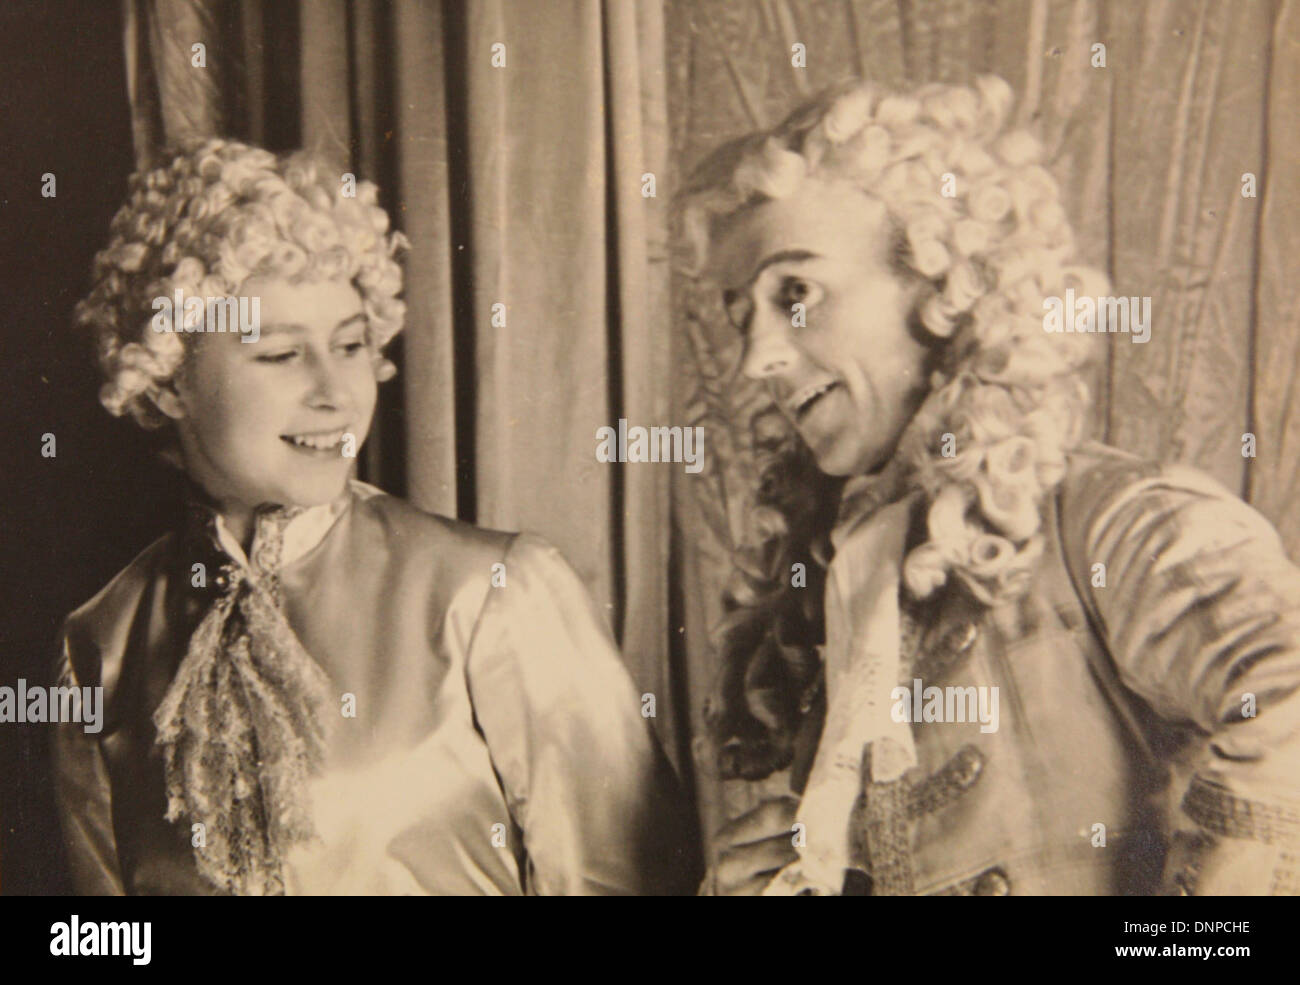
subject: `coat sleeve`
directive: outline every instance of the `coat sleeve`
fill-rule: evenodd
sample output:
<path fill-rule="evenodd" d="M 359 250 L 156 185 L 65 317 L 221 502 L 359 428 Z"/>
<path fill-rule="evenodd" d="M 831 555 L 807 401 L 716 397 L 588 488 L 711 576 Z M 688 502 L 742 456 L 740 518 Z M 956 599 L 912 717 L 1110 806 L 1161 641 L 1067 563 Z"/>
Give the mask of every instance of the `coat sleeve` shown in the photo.
<path fill-rule="evenodd" d="M 52 744 L 54 795 L 74 890 L 79 895 L 124 895 L 111 811 L 111 789 L 106 765 L 99 743 L 99 735 L 86 733 L 81 723 L 65 722 L 53 725 Z M 78 687 L 82 685 L 72 661 L 68 630 L 66 626 L 61 634 L 55 679 L 59 687 Z"/>
<path fill-rule="evenodd" d="M 504 584 L 490 588 L 471 641 L 466 664 L 471 700 L 516 823 L 522 828 L 527 863 L 526 889 L 535 894 L 658 894 L 692 892 L 700 875 L 692 822 L 671 768 L 642 713 L 643 704 L 598 611 L 578 577 L 553 547 L 523 534 L 514 540 L 504 560 Z"/>
<path fill-rule="evenodd" d="M 1127 461 L 1092 471 L 1063 505 L 1063 531 L 1076 584 L 1084 586 L 1122 683 L 1146 701 L 1161 718 L 1190 727 L 1197 739 L 1180 805 L 1188 833 L 1176 836 L 1166 867 L 1166 891 L 1205 894 L 1292 894 L 1300 891 L 1300 594 L 1300 571 L 1287 557 L 1275 529 L 1259 513 L 1204 474 L 1185 467 L 1149 465 Z"/>

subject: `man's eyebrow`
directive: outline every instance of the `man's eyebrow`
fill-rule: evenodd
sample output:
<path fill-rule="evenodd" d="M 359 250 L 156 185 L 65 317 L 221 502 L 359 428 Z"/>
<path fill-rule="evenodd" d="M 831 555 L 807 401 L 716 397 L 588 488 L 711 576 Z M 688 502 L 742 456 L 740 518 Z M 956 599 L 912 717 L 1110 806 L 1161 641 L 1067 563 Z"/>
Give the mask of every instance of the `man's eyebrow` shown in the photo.
<path fill-rule="evenodd" d="M 290 333 L 301 334 L 306 331 L 305 327 L 300 324 L 294 323 L 273 323 L 260 326 L 260 335 L 264 336 L 272 334 L 286 334 Z"/>
<path fill-rule="evenodd" d="M 757 279 L 760 274 L 767 268 L 775 264 L 785 262 L 796 262 L 814 259 L 820 259 L 820 254 L 804 249 L 791 249 L 777 252 L 769 255 L 759 262 L 751 275 L 750 282 Z"/>

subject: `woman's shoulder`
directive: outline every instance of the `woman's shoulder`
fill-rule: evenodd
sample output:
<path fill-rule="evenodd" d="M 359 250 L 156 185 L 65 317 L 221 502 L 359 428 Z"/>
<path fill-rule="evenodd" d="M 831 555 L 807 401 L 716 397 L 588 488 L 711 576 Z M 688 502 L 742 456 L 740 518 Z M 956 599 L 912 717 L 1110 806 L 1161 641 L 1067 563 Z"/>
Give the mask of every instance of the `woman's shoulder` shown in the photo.
<path fill-rule="evenodd" d="M 454 583 L 471 573 L 481 576 L 484 582 L 494 578 L 499 582 L 505 569 L 531 575 L 530 582 L 564 579 L 572 570 L 557 548 L 538 534 L 494 529 L 424 510 L 404 499 L 384 492 L 372 486 L 354 481 L 352 485 L 357 522 L 354 526 L 365 540 L 367 549 L 374 549 L 374 539 L 382 540 L 385 555 L 398 560 L 401 566 L 435 571 L 443 579 Z"/>
<path fill-rule="evenodd" d="M 86 661 L 92 658 L 96 660 L 122 651 L 142 601 L 165 568 L 175 540 L 174 534 L 168 532 L 147 547 L 109 581 L 96 595 L 70 613 L 64 620 L 61 635 L 68 658 L 72 661 L 79 680 L 85 681 L 88 676 L 100 677 L 98 666 L 92 667 Z"/>
<path fill-rule="evenodd" d="M 501 559 L 510 549 L 511 544 L 519 535 L 513 532 L 491 529 L 425 510 L 402 498 L 385 492 L 368 484 L 354 480 L 351 484 L 355 512 L 363 524 L 367 524 L 395 550 L 444 560 L 453 563 L 476 563 L 488 559 Z"/>
<path fill-rule="evenodd" d="M 577 618 L 579 610 L 589 610 L 597 616 L 583 577 L 571 566 L 559 549 L 537 533 L 494 530 L 426 511 L 405 500 L 354 481 L 354 553 L 379 554 L 393 569 L 393 578 L 428 582 L 432 593 L 450 606 L 460 602 L 490 624 L 502 619 L 529 623 L 538 607 Z"/>

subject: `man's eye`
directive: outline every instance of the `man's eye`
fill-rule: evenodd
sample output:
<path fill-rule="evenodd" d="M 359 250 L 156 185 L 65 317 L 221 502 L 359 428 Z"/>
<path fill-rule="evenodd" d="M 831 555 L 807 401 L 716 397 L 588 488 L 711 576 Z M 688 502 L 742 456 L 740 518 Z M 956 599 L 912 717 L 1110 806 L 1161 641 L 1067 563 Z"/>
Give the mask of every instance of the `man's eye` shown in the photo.
<path fill-rule="evenodd" d="M 822 290 L 811 282 L 797 277 L 786 277 L 781 282 L 778 293 L 778 300 L 781 306 L 788 309 L 796 304 L 802 304 L 806 307 L 810 307 L 818 303 L 822 297 Z"/>
<path fill-rule="evenodd" d="M 279 363 L 285 363 L 293 359 L 297 354 L 297 350 L 286 350 L 281 352 L 257 355 L 256 360 L 260 362 L 276 364 Z"/>
<path fill-rule="evenodd" d="M 747 296 L 738 291 L 728 290 L 723 292 L 723 303 L 728 319 L 735 328 L 744 335 L 748 330 L 748 324 L 752 311 L 752 303 Z"/>

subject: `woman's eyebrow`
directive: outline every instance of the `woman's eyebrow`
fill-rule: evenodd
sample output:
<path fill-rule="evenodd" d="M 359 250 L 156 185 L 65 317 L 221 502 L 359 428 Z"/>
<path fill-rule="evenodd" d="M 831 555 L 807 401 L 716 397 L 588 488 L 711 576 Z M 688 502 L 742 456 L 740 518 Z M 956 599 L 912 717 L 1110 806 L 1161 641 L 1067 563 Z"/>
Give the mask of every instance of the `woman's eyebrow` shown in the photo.
<path fill-rule="evenodd" d="M 307 327 L 299 323 L 275 323 L 261 327 L 261 334 L 271 334 L 292 333 L 301 334 L 307 331 Z M 367 318 L 363 311 L 344 318 L 330 331 L 335 332 L 350 326 L 357 321 L 363 321 Z"/>
<path fill-rule="evenodd" d="M 335 331 L 336 330 L 346 327 L 359 320 L 364 321 L 366 320 L 366 316 L 364 312 L 357 312 L 357 313 L 342 320 L 335 326 Z"/>

